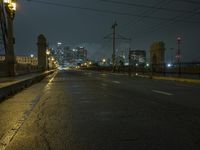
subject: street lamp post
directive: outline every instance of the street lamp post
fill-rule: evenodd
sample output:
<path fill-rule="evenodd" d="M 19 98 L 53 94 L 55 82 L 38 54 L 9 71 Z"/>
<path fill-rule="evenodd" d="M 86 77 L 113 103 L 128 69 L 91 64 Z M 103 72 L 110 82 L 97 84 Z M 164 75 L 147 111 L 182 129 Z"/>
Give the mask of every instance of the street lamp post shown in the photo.
<path fill-rule="evenodd" d="M 49 61 L 50 57 L 49 59 L 50 51 L 49 49 L 46 50 L 46 54 L 47 66 L 47 70 L 49 70 Z"/>
<path fill-rule="evenodd" d="M 174 48 L 170 48 L 171 52 L 170 51 L 170 56 L 171 58 L 170 59 L 172 65 L 174 62 L 173 52 Z"/>
<path fill-rule="evenodd" d="M 16 1 L 14 0 L 4 0 L 5 8 L 7 16 L 7 48 L 6 57 L 6 61 L 8 65 L 9 75 L 11 76 L 15 76 L 15 62 L 14 49 L 14 45 L 13 28 L 13 21 L 15 16 L 16 6 Z"/>
<path fill-rule="evenodd" d="M 178 45 L 177 54 L 176 56 L 178 65 L 178 74 L 180 78 L 181 75 L 181 56 L 180 49 L 181 37 L 177 37 L 177 41 Z"/>

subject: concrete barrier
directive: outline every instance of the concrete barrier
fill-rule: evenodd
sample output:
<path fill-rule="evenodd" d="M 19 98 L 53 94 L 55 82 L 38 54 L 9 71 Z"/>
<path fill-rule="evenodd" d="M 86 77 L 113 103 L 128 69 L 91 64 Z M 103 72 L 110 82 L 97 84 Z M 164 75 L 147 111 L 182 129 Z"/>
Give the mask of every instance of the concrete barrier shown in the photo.
<path fill-rule="evenodd" d="M 35 83 L 39 82 L 47 76 L 53 73 L 56 70 L 52 70 L 52 71 L 45 72 L 34 76 L 35 77 L 32 77 L 21 80 L 18 81 L 2 87 L 0 89 L 0 102 L 1 102 L 10 96 L 11 96 L 28 87 Z"/>

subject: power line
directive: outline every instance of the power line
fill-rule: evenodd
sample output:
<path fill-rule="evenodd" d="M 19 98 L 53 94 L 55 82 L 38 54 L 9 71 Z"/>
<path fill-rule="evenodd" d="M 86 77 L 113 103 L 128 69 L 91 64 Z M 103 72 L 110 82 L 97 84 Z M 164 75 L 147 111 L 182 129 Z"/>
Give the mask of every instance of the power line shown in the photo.
<path fill-rule="evenodd" d="M 192 0 L 175 0 L 173 1 L 181 2 L 188 3 L 196 5 L 200 5 L 200 2 Z"/>
<path fill-rule="evenodd" d="M 74 9 L 78 9 L 83 10 L 97 12 L 107 14 L 112 14 L 124 16 L 136 17 L 140 18 L 143 17 L 141 18 L 153 19 L 157 20 L 170 21 L 170 18 L 160 17 L 146 15 L 134 14 L 123 12 L 114 11 L 108 10 L 98 9 L 86 7 L 83 7 L 72 5 L 60 3 L 50 2 L 38 0 L 31 0 L 30 2 L 43 4 L 55 6 L 62 7 L 70 8 Z M 178 20 L 181 22 L 196 23 L 200 23 L 200 21 L 196 21 L 184 20 Z"/>
<path fill-rule="evenodd" d="M 165 6 L 169 4 L 171 1 L 172 0 L 164 1 L 162 0 L 160 1 L 153 6 L 157 7 L 161 6 L 165 5 Z M 128 25 L 133 24 L 141 22 L 145 19 L 141 17 L 142 18 L 138 18 L 136 21 L 136 19 L 132 20 L 122 27 L 124 28 L 124 26 L 128 26 L 126 25 L 130 26 Z M 153 9 L 148 9 L 150 8 L 147 9 L 141 13 L 143 15 L 150 14 L 156 11 Z"/>
<path fill-rule="evenodd" d="M 182 13 L 181 14 L 181 15 L 176 16 L 172 18 L 168 21 L 164 21 L 164 24 L 163 21 L 152 27 L 149 28 L 152 29 L 152 28 L 154 29 L 147 33 L 157 32 L 156 31 L 160 30 L 160 28 L 163 28 L 163 25 L 168 24 L 173 24 L 177 22 L 180 22 L 180 20 L 185 20 L 183 19 L 179 19 L 182 18 L 184 16 L 184 12 Z M 192 13 L 187 16 L 189 18 L 193 17 L 200 14 L 199 13 L 198 11 L 197 11 L 193 13 Z M 200 10 L 198 7 L 197 9 L 193 9 L 195 10 Z M 132 31 L 130 32 L 129 30 L 129 33 L 132 33 Z M 142 19 L 139 19 L 140 22 Z M 107 1 L 111 1 L 113 0 L 109 0 Z M 166 27 L 165 25 L 164 27 Z M 139 38 L 141 38 L 140 36 Z"/>
<path fill-rule="evenodd" d="M 195 13 L 195 11 L 183 10 L 169 8 L 161 7 L 154 6 L 142 4 L 134 3 L 130 2 L 132 3 L 128 2 L 124 2 L 113 0 L 99 0 L 107 3 L 111 3 L 121 5 L 130 6 L 134 7 L 145 8 L 157 10 L 171 12 L 176 12 L 191 13 Z"/>
<path fill-rule="evenodd" d="M 152 33 L 157 31 L 161 29 L 162 28 L 166 28 L 167 27 L 166 24 L 169 25 L 171 25 L 177 22 L 177 18 L 183 17 L 181 16 L 183 15 L 180 15 L 173 17 L 170 22 L 163 22 L 165 23 L 162 22 L 152 27 L 150 27 L 151 30 L 147 33 Z M 190 15 L 187 17 L 192 17 L 196 15 L 197 14 L 192 14 L 194 15 Z M 144 35 L 143 36 L 135 37 L 135 39 L 138 38 L 142 38 Z M 145 35 L 146 37 L 146 34 Z"/>

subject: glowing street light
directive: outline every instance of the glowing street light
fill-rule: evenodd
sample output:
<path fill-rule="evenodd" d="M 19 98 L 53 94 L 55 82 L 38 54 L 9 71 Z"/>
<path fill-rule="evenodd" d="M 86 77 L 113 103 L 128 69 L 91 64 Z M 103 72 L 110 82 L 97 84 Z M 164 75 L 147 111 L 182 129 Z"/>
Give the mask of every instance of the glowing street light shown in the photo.
<path fill-rule="evenodd" d="M 4 3 L 7 4 L 11 3 L 11 0 L 4 0 Z"/>
<path fill-rule="evenodd" d="M 106 61 L 105 57 L 102 61 L 104 64 Z"/>
<path fill-rule="evenodd" d="M 17 5 L 16 4 L 16 0 L 4 0 L 5 6 L 6 4 L 6 9 L 7 13 L 11 13 L 11 14 L 14 19 L 14 14 L 16 10 Z"/>
<path fill-rule="evenodd" d="M 171 68 L 169 67 L 173 66 L 169 63 L 168 65 L 167 63 L 167 67 Z"/>
<path fill-rule="evenodd" d="M 6 54 L 6 61 L 8 65 L 9 75 L 11 76 L 15 76 L 16 72 L 15 74 L 15 64 L 16 60 L 15 62 L 14 51 L 14 43 L 15 39 L 14 41 L 13 30 L 13 22 L 15 15 L 17 5 L 16 4 L 16 0 L 3 0 L 3 2 L 5 6 L 6 16 L 7 14 L 6 23 L 5 23 L 7 26 L 7 37 Z"/>
<path fill-rule="evenodd" d="M 50 55 L 50 51 L 48 50 L 46 50 L 46 54 L 49 55 Z"/>
<path fill-rule="evenodd" d="M 48 71 L 49 69 L 50 57 L 49 58 L 50 54 L 50 49 L 48 49 L 46 50 L 46 54 L 47 66 Z"/>

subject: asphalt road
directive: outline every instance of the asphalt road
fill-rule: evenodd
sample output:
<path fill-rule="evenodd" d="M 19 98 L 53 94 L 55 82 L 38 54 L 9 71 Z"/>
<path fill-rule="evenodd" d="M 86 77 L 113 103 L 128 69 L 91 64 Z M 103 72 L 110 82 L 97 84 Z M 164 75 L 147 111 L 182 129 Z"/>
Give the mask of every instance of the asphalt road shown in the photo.
<path fill-rule="evenodd" d="M 60 71 L 48 77 L 41 82 L 30 87 L 0 104 L 0 150 L 200 150 L 200 85 L 196 85 L 183 83 L 136 78 L 125 76 L 94 72 L 74 71 Z"/>

